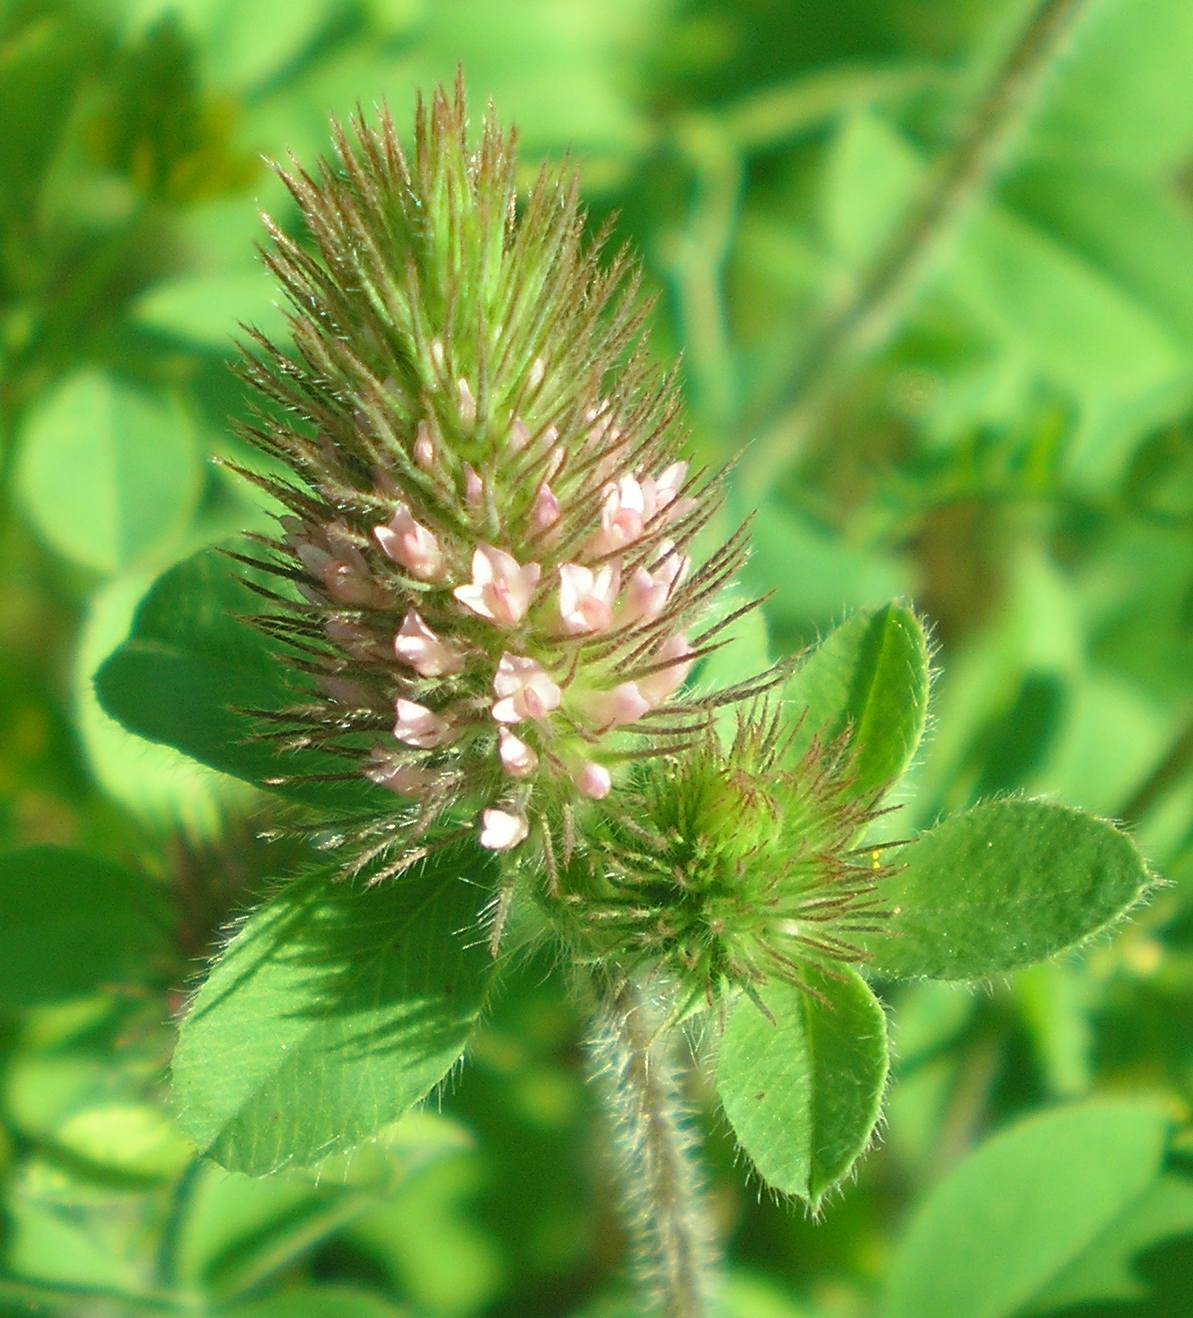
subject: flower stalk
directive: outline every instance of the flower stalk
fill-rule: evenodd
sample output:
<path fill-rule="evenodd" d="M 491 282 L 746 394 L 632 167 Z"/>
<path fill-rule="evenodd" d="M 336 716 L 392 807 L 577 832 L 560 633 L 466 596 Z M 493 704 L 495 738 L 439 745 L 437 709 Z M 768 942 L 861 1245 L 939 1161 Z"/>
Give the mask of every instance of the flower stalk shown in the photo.
<path fill-rule="evenodd" d="M 631 1229 L 636 1274 L 653 1309 L 669 1318 L 698 1318 L 711 1312 L 716 1293 L 718 1253 L 682 1092 L 682 1073 L 676 1056 L 679 1033 L 667 1028 L 667 1003 L 625 980 L 616 986 L 602 975 L 593 975 L 596 1005 L 589 1049 L 593 1079 L 604 1095 L 604 1108 L 612 1124 L 624 1212 Z"/>

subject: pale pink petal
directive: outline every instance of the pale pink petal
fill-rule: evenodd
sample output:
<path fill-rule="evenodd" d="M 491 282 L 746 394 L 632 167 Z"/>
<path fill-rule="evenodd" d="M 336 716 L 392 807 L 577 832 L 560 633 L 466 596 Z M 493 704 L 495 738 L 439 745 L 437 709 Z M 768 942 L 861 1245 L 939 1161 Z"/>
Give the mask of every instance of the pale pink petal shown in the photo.
<path fill-rule="evenodd" d="M 453 590 L 454 597 L 475 613 L 501 626 L 514 626 L 525 617 L 533 591 L 542 571 L 538 563 L 521 565 L 508 553 L 489 545 L 480 545 L 473 554 L 473 582 Z"/>
<path fill-rule="evenodd" d="M 678 461 L 666 467 L 656 480 L 658 506 L 664 507 L 674 499 L 683 485 L 686 478 L 689 464 L 685 461 Z"/>
<path fill-rule="evenodd" d="M 606 488 L 602 507 L 600 529 L 589 543 L 589 551 L 596 556 L 602 556 L 623 548 L 640 538 L 644 531 L 646 499 L 642 484 L 633 475 L 626 475 Z"/>
<path fill-rule="evenodd" d="M 417 434 L 413 450 L 414 463 L 425 471 L 429 471 L 433 468 L 435 461 L 435 449 L 429 421 L 425 418 L 418 423 Z"/>
<path fill-rule="evenodd" d="M 493 682 L 494 692 L 498 698 L 491 710 L 494 720 L 504 723 L 514 723 L 530 718 L 541 719 L 559 706 L 562 696 L 561 690 L 541 665 L 530 658 L 503 653 Z"/>
<path fill-rule="evenodd" d="M 511 423 L 507 444 L 508 448 L 513 452 L 520 452 L 530 440 L 530 431 L 521 417 L 515 417 Z"/>
<path fill-rule="evenodd" d="M 655 658 L 654 663 L 673 661 L 638 681 L 638 687 L 652 707 L 662 703 L 682 684 L 694 662 L 693 658 L 688 657 L 690 650 L 686 637 L 682 634 L 676 634 L 661 647 Z"/>
<path fill-rule="evenodd" d="M 612 786 L 612 780 L 608 768 L 593 761 L 586 761 L 582 767 L 575 775 L 574 781 L 578 791 L 585 797 L 596 800 L 602 799 L 608 795 Z"/>
<path fill-rule="evenodd" d="M 471 464 L 464 463 L 465 485 L 465 497 L 468 503 L 474 506 L 478 506 L 482 503 L 484 494 L 484 487 L 482 479 L 475 469 Z"/>
<path fill-rule="evenodd" d="M 399 505 L 389 525 L 374 527 L 374 535 L 386 555 L 420 580 L 436 581 L 442 578 L 445 566 L 443 553 L 434 534 L 413 518 L 408 507 L 404 503 Z"/>
<path fill-rule="evenodd" d="M 525 742 L 512 733 L 503 726 L 499 731 L 500 742 L 499 747 L 499 756 L 504 770 L 514 778 L 523 778 L 533 772 L 538 763 L 538 757 L 535 751 Z"/>
<path fill-rule="evenodd" d="M 528 820 L 523 816 L 492 807 L 483 811 L 480 844 L 489 850 L 500 851 L 512 849 L 525 839 L 529 831 Z"/>
<path fill-rule="evenodd" d="M 530 521 L 531 529 L 537 532 L 547 529 L 559 519 L 561 512 L 561 504 L 545 480 L 539 486 L 531 512 Z"/>
<path fill-rule="evenodd" d="M 592 633 L 608 627 L 612 619 L 612 609 L 620 588 L 620 564 L 606 564 L 596 571 L 579 564 L 565 564 L 560 569 L 560 585 L 559 589 L 560 611 L 565 632 L 572 634 Z"/>
<path fill-rule="evenodd" d="M 404 743 L 424 749 L 439 746 L 452 738 L 452 726 L 446 719 L 420 704 L 400 697 L 395 703 L 396 721 L 393 735 Z"/>
<path fill-rule="evenodd" d="M 652 571 L 642 567 L 636 568 L 629 580 L 624 600 L 616 613 L 619 625 L 626 625 L 643 618 L 654 618 L 663 612 L 676 586 L 687 573 L 691 561 L 686 556 L 668 549 Z"/>
<path fill-rule="evenodd" d="M 587 699 L 587 708 L 590 715 L 601 728 L 606 729 L 634 722 L 650 710 L 651 704 L 643 695 L 636 682 L 629 681 L 620 684 L 612 690 L 594 693 Z"/>
<path fill-rule="evenodd" d="M 409 665 L 423 677 L 436 677 L 459 671 L 463 664 L 462 659 L 431 630 L 416 611 L 411 610 L 406 615 L 401 628 L 394 638 L 394 649 L 398 658 Z"/>

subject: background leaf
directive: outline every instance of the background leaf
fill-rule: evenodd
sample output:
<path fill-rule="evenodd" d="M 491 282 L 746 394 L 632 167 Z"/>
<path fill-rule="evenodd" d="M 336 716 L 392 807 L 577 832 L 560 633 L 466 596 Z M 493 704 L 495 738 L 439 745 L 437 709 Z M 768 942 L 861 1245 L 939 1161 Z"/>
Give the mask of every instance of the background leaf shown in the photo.
<path fill-rule="evenodd" d="M 915 1318 L 946 1313 L 957 1318 L 1006 1318 L 1025 1310 L 1080 1252 L 1117 1221 L 1160 1176 L 1168 1123 L 1161 1111 L 1139 1103 L 1098 1102 L 1048 1113 L 1002 1132 L 957 1167 L 931 1193 L 917 1213 L 893 1261 L 880 1312 L 881 1318 Z"/>
<path fill-rule="evenodd" d="M 57 1002 L 101 989 L 150 983 L 169 949 L 169 917 L 163 896 L 148 879 L 84 854 L 48 847 L 36 847 L 0 856 L 0 1004 L 10 1008 Z"/>
<path fill-rule="evenodd" d="M 179 826 L 191 837 L 217 837 L 228 813 L 244 808 L 253 797 L 251 789 L 233 777 L 218 774 L 170 746 L 135 735 L 106 712 L 98 701 L 94 678 L 99 667 L 128 634 L 139 603 L 154 579 L 142 570 L 116 576 L 92 596 L 80 629 L 72 678 L 76 730 L 90 769 L 110 797 L 152 826 Z"/>
<path fill-rule="evenodd" d="M 996 974 L 1045 959 L 1084 942 L 1120 918 L 1141 897 L 1150 882 L 1145 865 L 1132 840 L 1110 824 L 1073 808 L 1037 801 L 990 801 L 946 820 L 894 853 L 891 864 L 903 867 L 883 883 L 883 897 L 894 912 L 881 934 L 870 938 L 874 971 L 891 976 L 966 979 Z"/>
<path fill-rule="evenodd" d="M 91 371 L 72 376 L 43 397 L 25 425 L 15 484 L 28 517 L 46 542 L 60 553 L 105 573 L 133 563 L 179 536 L 197 506 L 201 485 L 201 469 L 193 425 L 181 407 L 167 397 L 148 395 L 107 374 Z"/>
<path fill-rule="evenodd" d="M 102 706 L 136 735 L 176 747 L 201 762 L 254 783 L 295 773 L 345 772 L 344 760 L 306 751 L 299 766 L 273 743 L 254 740 L 252 721 L 239 708 L 278 709 L 301 699 L 283 660 L 260 634 L 239 619 L 258 611 L 259 601 L 238 578 L 238 569 L 216 550 L 205 550 L 166 572 L 138 608 L 129 637 L 100 668 L 95 681 Z M 285 794 L 326 808 L 358 807 L 381 794 L 361 776 L 359 780 L 284 784 Z"/>
<path fill-rule="evenodd" d="M 807 1200 L 814 1210 L 841 1180 L 872 1139 L 889 1064 L 885 1015 L 863 980 L 849 969 L 840 980 L 814 971 L 804 972 L 818 999 L 786 983 L 767 984 L 759 994 L 775 1021 L 768 1020 L 753 1001 L 742 996 L 731 1010 L 721 1043 L 717 1076 L 718 1094 L 737 1139 L 768 1186 Z"/>
<path fill-rule="evenodd" d="M 365 889 L 319 872 L 289 883 L 247 921 L 219 959 L 184 1021 L 173 1065 L 174 1093 L 183 1127 L 210 1156 L 229 1169 L 259 1175 L 292 1164 L 307 1165 L 368 1139 L 427 1094 L 460 1059 L 477 1019 L 492 963 L 474 928 L 483 899 L 481 858 L 472 859 L 470 874 L 461 874 L 459 853 L 443 853 L 395 881 Z"/>

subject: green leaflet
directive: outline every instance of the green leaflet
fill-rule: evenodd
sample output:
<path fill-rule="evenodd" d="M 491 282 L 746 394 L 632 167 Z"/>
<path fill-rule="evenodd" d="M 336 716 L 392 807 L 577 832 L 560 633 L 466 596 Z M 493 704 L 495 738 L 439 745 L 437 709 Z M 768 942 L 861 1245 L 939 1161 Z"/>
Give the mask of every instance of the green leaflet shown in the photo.
<path fill-rule="evenodd" d="M 829 634 L 798 668 L 784 689 L 784 700 L 790 704 L 790 719 L 804 718 L 792 748 L 797 755 L 818 735 L 822 741 L 832 741 L 851 728 L 852 766 L 859 795 L 874 792 L 895 780 L 904 770 L 914 754 L 924 730 L 929 688 L 929 663 L 927 642 L 923 627 L 911 608 L 893 603 L 876 610 L 855 614 Z"/>
<path fill-rule="evenodd" d="M 857 972 L 845 969 L 835 980 L 809 968 L 805 972 L 809 985 L 824 1001 L 781 981 L 765 986 L 759 995 L 775 1019 L 769 1021 L 753 1002 L 743 997 L 732 1007 L 722 1040 L 717 1081 L 720 1098 L 735 1135 L 762 1178 L 775 1189 L 806 1199 L 815 1210 L 868 1146 L 878 1116 L 888 1068 L 888 1046 L 884 1011 Z"/>
<path fill-rule="evenodd" d="M 169 951 L 169 917 L 160 891 L 147 879 L 81 853 L 49 847 L 35 847 L 0 856 L 0 1006 L 14 1009 L 58 1002 L 103 989 L 152 981 Z"/>
<path fill-rule="evenodd" d="M 880 1318 L 921 1318 L 963 1314 L 968 1318 L 1004 1318 L 1024 1312 L 1082 1251 L 1119 1220 L 1160 1175 L 1168 1122 L 1159 1109 L 1137 1102 L 1095 1102 L 1045 1114 L 1003 1131 L 946 1175 L 921 1205 L 891 1266 Z"/>
<path fill-rule="evenodd" d="M 242 571 L 216 550 L 204 550 L 170 569 L 155 584 L 138 609 L 129 638 L 102 664 L 95 678 L 102 707 L 129 730 L 148 740 L 168 744 L 205 764 L 253 783 L 297 773 L 345 773 L 346 761 L 305 749 L 298 758 L 252 735 L 261 728 L 239 710 L 246 708 L 275 710 L 302 700 L 302 692 L 291 679 L 283 656 L 237 616 L 262 612 L 261 603 L 238 578 Z M 289 796 L 327 808 L 359 808 L 379 793 L 362 776 L 359 780 L 285 783 L 282 789 Z"/>
<path fill-rule="evenodd" d="M 458 853 L 440 853 L 434 860 L 374 889 L 336 882 L 323 871 L 292 881 L 249 918 L 218 960 L 182 1027 L 173 1065 L 174 1094 L 183 1127 L 213 1159 L 230 1169 L 260 1175 L 291 1164 L 307 1165 L 368 1139 L 426 1095 L 458 1061 L 476 1024 L 492 963 L 474 928 L 484 892 L 479 858 L 468 876 L 460 874 Z"/>
<path fill-rule="evenodd" d="M 1012 970 L 1077 946 L 1116 921 L 1141 898 L 1149 883 L 1148 871 L 1132 839 L 1106 822 L 1077 809 L 1039 801 L 1011 800 L 984 803 L 942 822 L 896 852 L 891 863 L 904 868 L 883 883 L 883 895 L 894 913 L 881 934 L 870 938 L 873 970 L 889 976 L 970 979 Z"/>

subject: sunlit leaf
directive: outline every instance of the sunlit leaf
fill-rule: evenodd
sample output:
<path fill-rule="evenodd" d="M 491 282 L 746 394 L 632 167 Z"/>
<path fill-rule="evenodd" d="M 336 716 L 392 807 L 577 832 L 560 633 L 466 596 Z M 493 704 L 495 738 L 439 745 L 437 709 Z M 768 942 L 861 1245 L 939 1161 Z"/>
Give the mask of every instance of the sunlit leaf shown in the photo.
<path fill-rule="evenodd" d="M 778 1190 L 804 1198 L 814 1209 L 842 1179 L 870 1141 L 878 1115 L 889 1062 L 884 1012 L 860 976 L 846 969 L 840 979 L 807 971 L 814 996 L 785 983 L 770 984 L 759 995 L 774 1019 L 770 1021 L 752 1000 L 742 997 L 731 1010 L 720 1048 L 717 1081 L 719 1095 L 736 1137 L 765 1183 Z"/>
<path fill-rule="evenodd" d="M 179 826 L 190 836 L 206 838 L 219 833 L 229 810 L 246 809 L 253 793 L 243 782 L 217 773 L 167 745 L 152 742 L 126 729 L 104 710 L 97 699 L 94 682 L 97 669 L 128 634 L 138 603 L 152 584 L 152 575 L 139 570 L 113 579 L 91 597 L 79 635 L 74 664 L 74 724 L 93 777 L 109 797 L 149 824 Z"/>
<path fill-rule="evenodd" d="M 17 464 L 16 489 L 26 515 L 47 543 L 62 554 L 98 571 L 110 572 L 136 561 L 180 536 L 197 504 L 201 486 L 201 464 L 191 419 L 168 396 L 143 393 L 109 375 L 90 371 L 69 378 L 39 399 L 24 428 Z"/>
<path fill-rule="evenodd" d="M 274 287 L 263 270 L 250 269 L 242 273 L 209 274 L 201 273 L 176 277 L 153 286 L 132 305 L 131 316 L 139 325 L 204 349 L 214 349 L 229 358 L 235 354 L 235 339 L 245 337 L 241 327 L 242 322 L 279 339 L 284 338 L 286 331 L 284 316 L 278 306 Z"/>
<path fill-rule="evenodd" d="M 856 614 L 830 633 L 804 660 L 782 691 L 791 720 L 803 719 L 791 751 L 797 757 L 817 735 L 822 742 L 831 742 L 849 731 L 851 770 L 858 793 L 871 793 L 895 780 L 912 759 L 924 729 L 928 703 L 929 659 L 925 630 L 914 612 L 904 605 L 892 604 L 876 611 Z"/>
<path fill-rule="evenodd" d="M 1133 840 L 1105 821 L 1072 808 L 1039 801 L 1011 800 L 986 803 L 947 819 L 894 853 L 895 875 L 883 881 L 883 895 L 893 913 L 882 933 L 870 938 L 874 970 L 890 976 L 966 979 L 996 974 L 1048 958 L 1083 943 L 1116 921 L 1140 899 L 1151 880 Z"/>
<path fill-rule="evenodd" d="M 167 1180 L 179 1174 L 193 1156 L 193 1150 L 161 1107 L 145 1103 L 111 1101 L 88 1106 L 72 1114 L 57 1127 L 54 1137 L 55 1145 L 104 1175 L 138 1181 Z"/>
<path fill-rule="evenodd" d="M 297 757 L 253 736 L 259 730 L 243 709 L 277 710 L 300 700 L 283 659 L 239 617 L 260 611 L 259 601 L 238 578 L 237 568 L 215 550 L 201 552 L 165 573 L 139 606 L 130 636 L 97 672 L 96 687 L 104 709 L 136 735 L 172 746 L 205 764 L 253 783 L 311 773 L 345 774 L 345 762 L 310 750 Z M 348 781 L 286 782 L 285 793 L 325 808 L 358 807 L 377 793 L 366 780 L 350 775 Z"/>
<path fill-rule="evenodd" d="M 229 1169 L 259 1175 L 290 1164 L 307 1165 L 368 1139 L 426 1095 L 458 1061 L 475 1025 L 493 962 L 473 927 L 483 900 L 481 859 L 464 874 L 460 855 L 453 851 L 392 882 L 366 889 L 319 872 L 288 883 L 244 925 L 220 957 L 184 1022 L 173 1065 L 174 1093 L 184 1128 L 209 1155 Z"/>

